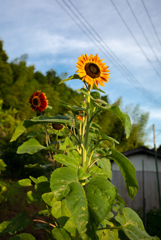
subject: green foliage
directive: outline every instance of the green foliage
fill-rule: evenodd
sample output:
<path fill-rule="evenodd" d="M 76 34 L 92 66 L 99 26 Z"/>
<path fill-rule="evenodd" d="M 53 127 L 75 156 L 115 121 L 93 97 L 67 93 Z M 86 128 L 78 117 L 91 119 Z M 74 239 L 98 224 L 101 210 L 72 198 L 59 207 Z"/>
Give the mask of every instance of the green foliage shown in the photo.
<path fill-rule="evenodd" d="M 149 239 L 159 240 L 159 238 L 155 237 L 150 237 L 146 232 L 144 228 L 143 224 L 141 220 L 135 212 L 129 208 L 124 208 L 123 210 L 123 214 L 118 214 L 115 218 L 118 223 L 120 223 L 121 227 L 121 229 L 128 238 L 128 239 L 132 240 Z"/>
<path fill-rule="evenodd" d="M 7 221 L 4 221 L 4 222 L 0 224 L 0 236 L 2 236 L 6 234 L 6 233 L 10 233 L 12 235 L 16 233 L 17 231 L 21 231 L 27 227 L 31 222 L 31 220 L 27 218 L 27 215 L 25 211 L 21 214 L 19 214 L 15 217 Z"/>
<path fill-rule="evenodd" d="M 161 210 L 159 209 L 153 208 L 155 209 L 152 209 L 146 213 L 147 227 L 147 231 L 150 235 L 155 236 L 155 235 L 159 237 L 160 239 L 161 237 Z"/>
<path fill-rule="evenodd" d="M 0 175 L 1 173 L 1 172 L 5 170 L 7 165 L 6 165 L 2 159 L 0 159 Z"/>
<path fill-rule="evenodd" d="M 9 239 L 12 240 L 36 240 L 35 237 L 34 237 L 30 234 L 26 233 L 23 233 L 19 234 Z"/>

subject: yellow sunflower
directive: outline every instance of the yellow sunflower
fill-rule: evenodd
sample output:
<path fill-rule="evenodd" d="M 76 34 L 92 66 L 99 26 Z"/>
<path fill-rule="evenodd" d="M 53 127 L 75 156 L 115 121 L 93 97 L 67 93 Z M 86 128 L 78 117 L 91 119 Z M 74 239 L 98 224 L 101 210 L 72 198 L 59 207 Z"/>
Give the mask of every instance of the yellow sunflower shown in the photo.
<path fill-rule="evenodd" d="M 104 82 L 108 82 L 108 78 L 110 78 L 109 73 L 110 72 L 107 68 L 106 63 L 102 63 L 102 59 L 99 58 L 97 54 L 94 57 L 91 53 L 90 58 L 89 58 L 87 54 L 83 55 L 82 54 L 79 58 L 78 56 L 77 66 L 78 70 L 76 71 L 78 74 L 82 79 L 82 81 L 85 81 L 89 86 L 90 84 L 92 88 L 93 86 L 93 82 L 98 89 L 98 84 L 100 84 L 102 86 L 104 86 Z"/>
<path fill-rule="evenodd" d="M 42 112 L 43 111 L 47 108 L 48 104 L 48 101 L 46 96 L 45 93 L 42 93 L 40 94 L 41 91 L 38 91 L 33 94 L 32 95 L 29 99 L 29 103 L 31 104 L 32 110 L 38 111 Z"/>

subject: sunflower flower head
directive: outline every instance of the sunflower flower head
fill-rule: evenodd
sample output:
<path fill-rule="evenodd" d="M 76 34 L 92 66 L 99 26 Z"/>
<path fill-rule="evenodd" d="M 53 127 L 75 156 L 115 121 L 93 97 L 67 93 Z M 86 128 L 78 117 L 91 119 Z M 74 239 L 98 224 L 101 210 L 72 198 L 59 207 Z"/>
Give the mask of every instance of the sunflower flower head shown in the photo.
<path fill-rule="evenodd" d="M 38 91 L 33 94 L 32 95 L 29 99 L 29 103 L 31 104 L 32 110 L 38 111 L 42 112 L 43 111 L 47 108 L 48 104 L 48 101 L 46 96 L 45 93 L 39 93 L 42 91 Z"/>
<path fill-rule="evenodd" d="M 65 126 L 64 128 L 64 125 L 55 123 L 52 123 L 52 126 L 54 130 L 56 133 L 64 130 Z"/>
<path fill-rule="evenodd" d="M 102 59 L 99 58 L 97 54 L 94 57 L 91 53 L 90 57 L 86 54 L 84 55 L 80 55 L 82 56 L 78 57 L 77 66 L 78 70 L 76 71 L 78 74 L 82 79 L 82 81 L 85 81 L 89 86 L 90 84 L 92 88 L 93 87 L 93 83 L 98 89 L 98 84 L 100 84 L 102 86 L 104 86 L 104 82 L 108 82 L 108 78 L 110 78 L 109 73 L 108 66 L 106 66 L 106 63 L 102 63 Z"/>

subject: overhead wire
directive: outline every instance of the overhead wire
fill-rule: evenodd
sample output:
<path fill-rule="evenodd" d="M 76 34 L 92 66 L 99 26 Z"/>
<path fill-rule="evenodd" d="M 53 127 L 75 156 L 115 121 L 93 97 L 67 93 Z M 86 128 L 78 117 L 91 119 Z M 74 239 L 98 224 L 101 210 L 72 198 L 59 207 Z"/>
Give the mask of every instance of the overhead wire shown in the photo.
<path fill-rule="evenodd" d="M 113 63 L 126 78 L 128 77 L 128 81 L 130 81 L 137 89 L 147 95 L 145 96 L 149 98 L 150 98 L 158 104 L 160 105 L 160 103 L 144 88 L 140 83 L 129 71 L 121 62 L 109 47 L 103 40 L 89 23 L 75 6 L 72 2 L 73 1 L 68 0 L 71 4 L 81 16 L 86 22 L 90 28 L 87 28 L 87 27 L 79 17 L 70 7 L 64 0 L 62 0 L 66 6 L 75 16 L 81 23 L 85 28 L 87 30 L 88 34 L 84 30 L 80 24 L 79 25 L 72 16 L 66 10 L 60 3 L 60 1 L 56 0 L 56 1 L 65 11 L 71 18 L 81 29 L 86 35 L 100 50 L 109 60 L 109 55 L 114 60 L 111 62 L 117 62 L 117 64 Z M 103 50 L 99 48 L 101 47 L 96 44 L 102 45 L 100 46 L 104 49 Z M 90 29 L 91 29 L 92 29 L 96 36 L 94 35 Z M 93 41 L 93 37 L 97 43 L 97 44 Z M 103 47 L 101 41 L 106 47 L 105 49 L 104 45 Z M 91 36 L 92 34 L 92 38 L 90 37 L 89 36 L 89 32 Z M 108 48 L 108 49 L 111 53 L 108 52 L 106 48 Z M 131 77 L 129 76 L 130 74 L 131 76 Z M 132 76 L 133 80 L 131 78 Z M 96 37 L 97 35 L 97 39 Z M 114 58 L 113 56 L 114 54 Z"/>
<path fill-rule="evenodd" d="M 119 66 L 123 72 L 123 73 L 127 74 L 130 81 L 132 80 L 132 84 L 139 90 L 141 89 L 146 95 L 147 93 L 147 97 L 149 97 L 153 100 L 156 101 L 160 106 L 160 103 L 145 89 L 141 84 L 130 72 L 123 64 L 118 58 L 115 54 L 110 48 L 99 35 L 87 20 L 81 13 L 78 9 L 72 2 L 71 0 L 68 0 L 79 14 L 80 14 L 81 18 L 83 18 L 86 23 L 89 27 L 89 29 L 86 27 L 82 21 L 81 19 L 81 21 L 84 26 L 91 34 L 94 38 L 98 41 L 95 37 L 95 35 L 91 32 L 91 28 L 96 35 L 100 41 L 99 42 L 101 45 L 101 41 L 105 46 L 106 48 L 105 48 L 102 46 L 105 50 L 110 56 L 114 61 L 116 61 Z M 107 47 L 111 54 L 106 50 L 106 49 Z M 115 66 L 118 68 L 118 65 Z M 131 78 L 132 76 L 133 80 Z M 129 76 L 130 74 L 130 78 Z M 64 3 L 64 0 L 63 1 Z M 78 18 L 78 15 L 77 16 Z"/>
<path fill-rule="evenodd" d="M 127 3 L 136 21 L 142 33 L 148 44 L 156 59 L 159 63 L 160 64 L 161 64 L 152 46 L 150 43 L 150 42 L 145 33 L 137 17 L 130 4 L 128 0 L 126 0 Z"/>
<path fill-rule="evenodd" d="M 107 50 L 103 46 L 101 46 L 103 48 L 103 51 L 102 51 L 102 49 L 99 48 L 101 50 L 101 52 L 103 52 L 103 54 L 108 58 L 110 57 L 108 55 L 110 55 L 111 58 L 115 60 L 112 61 L 115 67 L 119 69 L 119 71 L 121 71 L 122 74 L 126 77 L 127 77 L 126 75 L 128 75 L 128 73 L 125 72 L 122 68 L 122 66 L 120 66 L 120 61 L 118 59 L 116 60 L 114 58 L 109 52 L 107 52 Z M 75 14 L 75 13 L 70 7 L 64 0 L 62 0 L 64 3 L 71 11 L 75 15 L 75 17 L 77 17 L 77 19 L 79 19 L 80 22 L 81 22 L 81 23 L 86 29 L 88 31 L 88 33 L 90 33 L 93 37 L 98 43 L 101 44 L 100 40 L 103 41 L 98 34 L 97 35 L 100 38 L 100 40 L 96 39 L 95 35 L 91 32 L 91 30 L 87 28 L 87 26 L 83 23 L 83 21 L 79 18 L 79 16 Z M 137 81 L 131 83 L 135 86 L 139 91 L 141 91 L 141 94 L 142 92 L 145 92 L 146 94 L 145 89 L 142 89 L 138 87 L 138 85 L 137 85 Z M 85 19 L 78 9 L 77 10 L 79 14 L 81 14 L 82 17 Z M 115 64 L 113 61 L 118 61 L 118 63 L 119 65 Z M 69 0 L 70 3 L 73 5 L 73 7 L 75 7 L 76 10 L 76 8 L 73 3 Z M 151 97 L 151 99 L 154 98 L 152 96 L 149 96 L 150 94 L 148 94 L 148 97 Z M 90 25 L 91 28 L 93 27 Z M 89 35 L 86 33 L 87 36 Z M 109 54 L 107 55 L 107 53 Z M 122 65 L 122 62 L 121 65 Z M 115 56 L 117 58 L 116 56 Z M 125 75 L 125 74 L 127 74 Z M 128 76 L 128 77 L 130 77 Z M 95 32 L 96 33 L 96 32 Z M 93 40 L 92 40 L 93 41 Z M 130 80 L 130 79 L 129 79 Z M 154 100 L 154 99 L 153 100 Z M 155 100 L 156 101 L 156 100 Z"/>
<path fill-rule="evenodd" d="M 145 57 L 148 62 L 158 76 L 160 79 L 161 77 L 161 76 L 156 69 L 152 64 L 145 52 L 139 43 L 131 30 L 124 19 L 116 6 L 113 1 L 114 0 L 110 0 L 115 9 L 123 22 L 126 27 L 130 33 L 133 38 L 140 49 L 142 53 Z"/>
<path fill-rule="evenodd" d="M 158 40 L 158 41 L 160 44 L 161 46 L 161 41 L 159 37 L 155 27 L 153 23 L 147 8 L 143 0 L 141 0 L 146 13 L 147 13 L 147 15 L 151 24 L 154 31 Z"/>

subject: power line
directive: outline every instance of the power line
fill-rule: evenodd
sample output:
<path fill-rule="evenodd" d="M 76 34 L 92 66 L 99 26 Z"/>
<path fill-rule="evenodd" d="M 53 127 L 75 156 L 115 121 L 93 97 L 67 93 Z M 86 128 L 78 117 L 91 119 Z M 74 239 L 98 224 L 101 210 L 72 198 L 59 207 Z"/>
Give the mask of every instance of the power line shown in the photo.
<path fill-rule="evenodd" d="M 143 4 L 145 10 L 149 19 L 149 20 L 151 23 L 153 29 L 160 44 L 161 46 L 161 41 L 158 35 L 155 27 L 152 21 L 149 13 L 145 4 L 143 0 L 141 0 Z"/>
<path fill-rule="evenodd" d="M 133 10 L 128 0 L 126 0 L 127 3 L 136 21 L 139 27 L 147 42 L 149 46 L 155 57 L 157 61 L 161 64 L 157 56 L 156 55 L 156 54 L 151 45 L 142 27 Z"/>
<path fill-rule="evenodd" d="M 161 76 L 152 64 L 150 60 L 148 58 L 146 54 L 137 40 L 131 30 L 126 23 L 118 9 L 114 3 L 113 0 L 110 0 L 117 12 L 124 24 L 132 36 L 138 46 L 143 54 L 147 60 L 148 62 L 151 66 L 157 75 L 161 78 Z"/>
<path fill-rule="evenodd" d="M 76 10 L 86 22 L 87 25 L 88 23 L 89 28 L 87 28 L 87 27 L 79 17 L 70 7 L 67 3 L 63 0 L 64 3 L 77 18 L 86 29 L 87 30 L 88 34 L 85 31 L 83 31 L 89 38 L 88 33 L 89 35 L 89 32 L 97 42 L 102 47 L 104 51 L 103 52 L 101 48 L 94 43 L 101 51 L 102 52 L 104 53 L 107 58 L 109 58 L 109 54 L 110 56 L 116 63 L 116 60 L 118 65 L 114 64 L 121 72 L 127 79 L 128 76 L 128 79 L 137 89 L 145 94 L 146 94 L 147 97 L 150 98 L 158 104 L 160 105 L 160 103 L 144 88 L 140 83 L 129 71 L 121 62 L 117 57 L 112 51 L 109 47 L 103 40 L 89 23 L 75 6 L 70 0 L 69 1 Z M 97 36 L 97 39 L 96 36 L 92 33 L 91 28 L 93 31 Z M 66 12 L 71 18 L 71 15 L 66 11 Z M 106 50 L 107 47 L 111 54 Z M 94 42 L 93 39 L 92 40 L 90 36 L 90 40 L 93 42 Z M 104 45 L 103 47 L 101 41 L 106 47 L 105 49 Z M 63 6 L 58 2 L 61 7 Z M 72 18 L 74 21 L 76 23 L 75 19 Z M 80 27 L 80 26 L 78 23 L 77 25 Z M 131 78 L 132 76 L 133 80 Z M 114 54 L 114 58 L 113 56 Z M 64 10 L 64 7 L 63 8 Z M 108 55 L 107 54 L 108 52 Z"/>
<path fill-rule="evenodd" d="M 148 91 L 144 88 L 141 84 L 130 72 L 117 57 L 114 53 L 110 48 L 103 40 L 98 34 L 95 30 L 91 25 L 85 18 L 72 2 L 71 0 L 68 0 L 79 14 L 81 15 L 81 18 L 83 18 L 86 23 L 91 28 L 89 29 L 87 28 L 82 21 L 82 19 L 81 21 L 82 23 L 88 31 L 92 34 L 94 38 L 98 41 L 95 37 L 95 36 L 91 31 L 90 29 L 92 29 L 95 34 L 96 34 L 100 41 L 99 40 L 100 45 L 102 41 L 105 46 L 111 53 L 111 54 L 102 46 L 105 50 L 111 57 L 115 62 L 116 60 L 119 65 L 119 68 L 121 64 L 121 71 L 122 69 L 124 73 L 125 71 L 125 74 L 129 76 L 130 74 L 130 82 L 131 80 L 131 76 L 134 80 L 135 82 L 135 84 L 138 90 L 140 90 L 140 87 L 143 92 L 143 93 L 148 94 L 146 95 L 155 101 L 160 104 Z M 134 85 L 134 82 L 131 83 Z M 118 64 L 116 67 L 118 68 Z M 112 56 L 113 54 L 114 56 L 114 57 Z M 138 86 L 139 84 L 139 88 Z"/>

